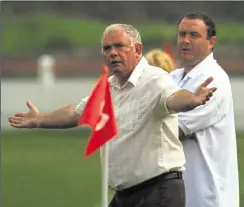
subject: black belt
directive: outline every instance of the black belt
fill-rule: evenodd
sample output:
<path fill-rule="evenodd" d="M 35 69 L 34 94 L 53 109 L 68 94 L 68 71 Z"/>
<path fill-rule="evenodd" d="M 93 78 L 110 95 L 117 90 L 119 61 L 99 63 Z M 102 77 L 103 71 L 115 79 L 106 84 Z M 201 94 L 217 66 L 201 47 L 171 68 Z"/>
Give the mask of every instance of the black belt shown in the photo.
<path fill-rule="evenodd" d="M 129 194 L 137 191 L 143 188 L 148 188 L 146 187 L 152 186 L 159 183 L 160 181 L 164 181 L 174 179 L 182 179 L 182 172 L 176 171 L 172 171 L 165 173 L 150 179 L 143 182 L 134 186 L 125 189 L 117 190 L 115 191 L 119 194 Z"/>

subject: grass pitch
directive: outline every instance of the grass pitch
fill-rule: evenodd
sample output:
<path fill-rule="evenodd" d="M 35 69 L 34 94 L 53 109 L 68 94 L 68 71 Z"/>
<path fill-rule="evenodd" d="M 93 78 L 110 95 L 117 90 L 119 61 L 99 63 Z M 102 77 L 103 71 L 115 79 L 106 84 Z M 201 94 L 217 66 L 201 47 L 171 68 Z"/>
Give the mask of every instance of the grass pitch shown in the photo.
<path fill-rule="evenodd" d="M 87 141 L 89 135 L 88 131 L 80 130 L 15 130 L 2 132 L 2 180 L 2 206 L 7 207 L 65 207 L 69 206 L 74 207 L 100 207 L 101 195 L 101 169 L 99 157 L 99 151 L 87 158 L 84 158 L 84 152 Z M 244 135 L 238 135 L 238 145 L 240 184 L 240 193 L 241 203 L 240 207 L 244 207 Z M 110 192 L 110 197 L 112 196 L 113 192 Z"/>

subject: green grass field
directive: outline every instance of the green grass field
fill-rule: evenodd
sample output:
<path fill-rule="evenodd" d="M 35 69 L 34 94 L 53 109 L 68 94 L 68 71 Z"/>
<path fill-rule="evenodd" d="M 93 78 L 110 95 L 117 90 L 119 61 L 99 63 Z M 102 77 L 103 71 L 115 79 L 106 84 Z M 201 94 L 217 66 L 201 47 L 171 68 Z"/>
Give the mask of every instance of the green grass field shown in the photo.
<path fill-rule="evenodd" d="M 59 131 L 53 130 L 31 130 L 27 131 L 17 130 L 2 132 L 2 206 L 7 207 L 99 207 L 101 190 L 101 171 L 99 157 L 99 151 L 87 158 L 84 158 L 84 150 L 87 142 L 88 132 L 80 129 L 78 130 Z M 239 163 L 240 181 L 240 196 L 242 199 L 240 207 L 244 207 L 244 169 L 243 165 L 244 155 L 244 135 L 238 135 L 238 142 Z"/>

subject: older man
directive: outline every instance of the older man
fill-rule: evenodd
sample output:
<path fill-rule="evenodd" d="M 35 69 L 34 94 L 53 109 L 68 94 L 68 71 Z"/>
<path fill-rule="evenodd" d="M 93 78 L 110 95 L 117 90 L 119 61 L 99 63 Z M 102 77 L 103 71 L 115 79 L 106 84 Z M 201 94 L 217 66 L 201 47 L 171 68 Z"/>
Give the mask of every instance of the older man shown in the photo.
<path fill-rule="evenodd" d="M 187 14 L 180 20 L 178 30 L 178 49 L 179 55 L 183 68 L 175 70 L 171 74 L 179 86 L 184 89 L 191 91 L 195 91 L 199 83 L 209 76 L 214 76 L 214 81 L 210 84 L 218 88 L 212 99 L 206 105 L 198 107 L 191 111 L 179 113 L 179 117 L 180 137 L 182 141 L 186 158 L 186 170 L 184 173 L 184 177 L 186 188 L 186 200 L 187 207 L 239 207 L 239 188 L 238 175 L 237 152 L 235 128 L 233 108 L 233 103 L 230 82 L 227 74 L 216 61 L 213 56 L 213 52 L 216 42 L 216 31 L 215 24 L 211 18 L 204 13 L 195 12 Z"/>
<path fill-rule="evenodd" d="M 115 195 L 110 204 L 110 207 L 118 207 L 122 206 L 131 207 L 154 207 L 158 206 L 167 207 L 185 207 L 185 195 L 184 182 L 182 179 L 182 172 L 184 169 L 185 159 L 181 143 L 178 138 L 178 125 L 177 112 L 190 110 L 202 104 L 209 100 L 216 88 L 205 88 L 212 81 L 212 77 L 208 79 L 193 93 L 186 90 L 181 90 L 175 85 L 173 80 L 168 73 L 157 67 L 150 66 L 147 62 L 142 53 L 142 45 L 140 35 L 136 29 L 130 25 L 120 24 L 114 24 L 106 28 L 103 34 L 102 41 L 102 52 L 106 62 L 110 70 L 113 75 L 110 80 L 113 102 L 119 129 L 119 135 L 110 142 L 109 150 L 109 185 L 116 190 Z M 75 126 L 84 107 L 87 101 L 87 97 L 77 105 L 72 105 L 68 106 L 49 114 L 40 114 L 36 107 L 28 101 L 28 106 L 31 110 L 27 113 L 19 113 L 9 119 L 10 124 L 14 127 L 21 128 L 66 128 Z"/>

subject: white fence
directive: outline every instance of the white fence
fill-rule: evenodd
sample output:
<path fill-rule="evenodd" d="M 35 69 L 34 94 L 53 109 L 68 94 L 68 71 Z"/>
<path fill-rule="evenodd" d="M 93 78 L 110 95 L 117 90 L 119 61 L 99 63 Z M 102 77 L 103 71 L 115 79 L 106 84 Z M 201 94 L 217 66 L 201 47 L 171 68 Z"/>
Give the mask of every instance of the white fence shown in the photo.
<path fill-rule="evenodd" d="M 87 96 L 94 86 L 97 80 L 96 78 L 84 78 L 65 80 L 56 80 L 51 71 L 51 64 L 53 63 L 53 59 L 47 56 L 43 56 L 39 68 L 39 80 L 23 80 L 19 81 L 13 80 L 8 80 L 2 79 L 1 90 L 1 125 L 2 129 L 9 129 L 7 118 L 17 112 L 27 111 L 26 101 L 30 100 L 36 105 L 37 105 L 41 112 L 49 112 L 63 106 L 71 103 L 75 103 L 79 102 L 81 98 Z M 244 77 L 230 77 L 231 82 L 234 100 L 235 113 L 236 127 L 238 131 L 244 131 L 244 97 L 243 93 L 244 87 Z"/>

